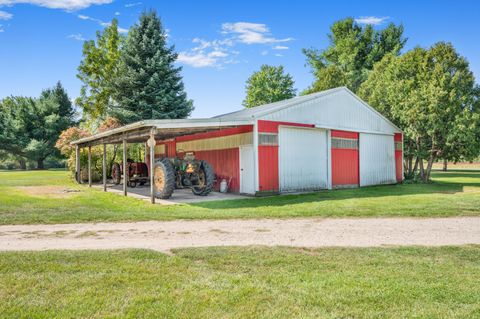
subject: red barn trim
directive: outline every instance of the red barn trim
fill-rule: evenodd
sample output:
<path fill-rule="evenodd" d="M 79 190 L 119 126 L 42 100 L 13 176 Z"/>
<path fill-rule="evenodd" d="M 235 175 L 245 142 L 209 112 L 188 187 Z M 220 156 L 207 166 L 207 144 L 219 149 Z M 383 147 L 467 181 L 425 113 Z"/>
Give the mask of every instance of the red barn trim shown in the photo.
<path fill-rule="evenodd" d="M 396 176 L 397 182 L 402 182 L 403 180 L 403 134 L 401 133 L 396 133 L 394 134 L 395 154 L 395 160 Z"/>
<path fill-rule="evenodd" d="M 357 139 L 359 138 L 359 134 L 358 132 L 354 132 L 342 131 L 332 130 L 331 133 L 331 137 L 347 138 L 352 139 Z"/>

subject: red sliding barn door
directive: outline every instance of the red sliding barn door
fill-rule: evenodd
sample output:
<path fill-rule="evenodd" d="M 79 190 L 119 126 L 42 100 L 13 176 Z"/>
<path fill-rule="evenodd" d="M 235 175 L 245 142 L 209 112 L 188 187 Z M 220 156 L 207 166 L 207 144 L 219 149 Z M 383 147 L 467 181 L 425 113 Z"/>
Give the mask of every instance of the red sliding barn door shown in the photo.
<path fill-rule="evenodd" d="M 359 146 L 358 142 L 359 134 L 355 132 L 338 131 L 332 130 L 331 133 L 331 151 L 332 173 L 332 185 L 334 188 L 349 187 L 355 187 L 359 185 Z"/>

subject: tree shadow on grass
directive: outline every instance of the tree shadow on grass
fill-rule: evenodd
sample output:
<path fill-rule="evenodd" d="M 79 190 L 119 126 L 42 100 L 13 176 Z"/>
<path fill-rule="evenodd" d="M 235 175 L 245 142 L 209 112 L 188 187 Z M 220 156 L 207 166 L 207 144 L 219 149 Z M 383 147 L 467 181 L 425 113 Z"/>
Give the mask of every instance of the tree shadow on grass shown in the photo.
<path fill-rule="evenodd" d="M 326 190 L 312 193 L 296 194 L 288 194 L 257 198 L 232 200 L 200 202 L 189 204 L 192 206 L 210 209 L 221 209 L 252 208 L 266 206 L 281 206 L 326 201 L 385 197 L 386 201 L 395 199 L 388 199 L 387 197 L 395 197 L 409 195 L 442 194 L 452 194 L 464 192 L 464 187 L 480 187 L 480 171 L 463 171 L 435 172 L 434 178 L 442 179 L 426 184 L 410 184 L 382 185 L 350 189 Z"/>

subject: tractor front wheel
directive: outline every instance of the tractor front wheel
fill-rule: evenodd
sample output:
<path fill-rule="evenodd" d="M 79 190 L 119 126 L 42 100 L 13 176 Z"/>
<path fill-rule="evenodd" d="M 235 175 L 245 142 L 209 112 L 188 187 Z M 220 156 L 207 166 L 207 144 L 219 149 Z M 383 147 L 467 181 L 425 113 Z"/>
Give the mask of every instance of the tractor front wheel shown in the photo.
<path fill-rule="evenodd" d="M 153 169 L 154 197 L 161 199 L 166 199 L 170 198 L 174 190 L 175 186 L 175 173 L 174 168 L 171 162 L 167 158 L 163 158 L 156 161 Z"/>
<path fill-rule="evenodd" d="M 121 181 L 121 171 L 120 164 L 118 163 L 114 163 L 112 167 L 112 178 L 113 182 L 115 185 L 119 185 Z"/>
<path fill-rule="evenodd" d="M 213 189 L 215 181 L 215 173 L 212 166 L 206 161 L 202 161 L 198 174 L 198 180 L 197 184 L 192 187 L 193 194 L 200 196 L 205 196 L 209 194 Z"/>

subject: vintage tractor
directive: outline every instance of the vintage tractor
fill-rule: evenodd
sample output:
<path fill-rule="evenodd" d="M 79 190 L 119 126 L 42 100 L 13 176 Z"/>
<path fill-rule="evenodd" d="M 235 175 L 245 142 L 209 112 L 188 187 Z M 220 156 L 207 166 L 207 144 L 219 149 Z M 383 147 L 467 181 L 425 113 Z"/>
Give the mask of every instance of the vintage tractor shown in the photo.
<path fill-rule="evenodd" d="M 138 184 L 142 186 L 146 184 L 149 180 L 148 173 L 148 168 L 146 164 L 142 162 L 135 162 L 131 159 L 127 159 L 127 165 L 128 175 L 127 186 L 134 188 Z M 123 162 L 121 163 L 114 163 L 112 167 L 112 175 L 113 183 L 116 185 L 120 184 L 121 180 L 122 173 L 123 167 Z"/>
<path fill-rule="evenodd" d="M 193 152 L 187 152 L 182 160 L 178 157 L 170 158 L 163 158 L 155 161 L 154 170 L 154 194 L 156 198 L 166 199 L 171 196 L 175 188 L 179 189 L 184 188 L 190 188 L 195 195 L 204 196 L 208 195 L 213 189 L 215 182 L 215 174 L 213 168 L 208 162 L 201 160 L 196 160 Z"/>
<path fill-rule="evenodd" d="M 168 158 L 162 158 L 155 161 L 154 168 L 154 196 L 161 199 L 165 199 L 170 198 L 175 189 L 190 188 L 195 195 L 202 196 L 208 195 L 213 189 L 215 182 L 215 174 L 213 168 L 208 162 L 201 160 L 196 160 L 193 152 L 186 152 L 182 160 L 178 157 Z M 146 164 L 142 162 L 135 162 L 131 159 L 127 159 L 127 165 L 128 175 L 127 186 L 136 188 L 137 184 L 142 186 L 149 182 L 148 169 Z M 113 183 L 117 185 L 121 183 L 121 179 L 123 172 L 123 163 L 114 163 L 112 169 L 112 175 Z"/>

